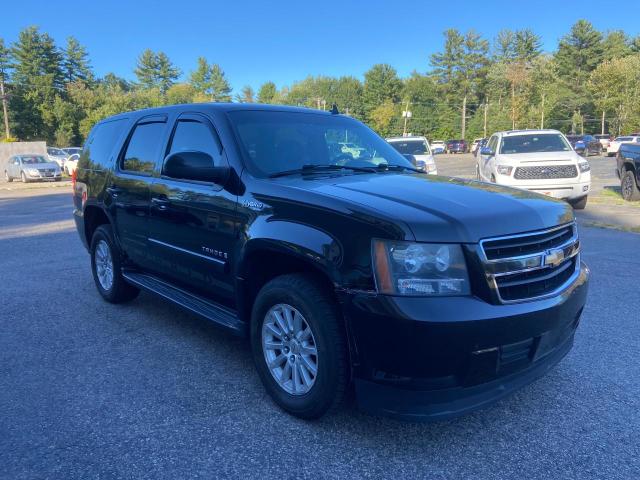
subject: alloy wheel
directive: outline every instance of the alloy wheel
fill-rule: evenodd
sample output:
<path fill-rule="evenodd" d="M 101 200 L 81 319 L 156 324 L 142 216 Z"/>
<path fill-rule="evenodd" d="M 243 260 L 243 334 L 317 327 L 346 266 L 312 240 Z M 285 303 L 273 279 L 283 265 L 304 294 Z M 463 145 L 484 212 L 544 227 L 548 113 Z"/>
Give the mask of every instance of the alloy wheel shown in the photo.
<path fill-rule="evenodd" d="M 292 395 L 303 395 L 309 392 L 315 383 L 318 372 L 318 354 L 316 341 L 310 326 L 302 314 L 295 308 L 287 304 L 276 304 L 265 315 L 262 327 L 261 337 L 264 359 L 271 374 L 280 388 Z"/>
<path fill-rule="evenodd" d="M 96 246 L 94 257 L 96 272 L 100 285 L 104 290 L 108 291 L 113 287 L 114 273 L 113 261 L 112 258 L 111 251 L 106 241 L 100 240 Z"/>

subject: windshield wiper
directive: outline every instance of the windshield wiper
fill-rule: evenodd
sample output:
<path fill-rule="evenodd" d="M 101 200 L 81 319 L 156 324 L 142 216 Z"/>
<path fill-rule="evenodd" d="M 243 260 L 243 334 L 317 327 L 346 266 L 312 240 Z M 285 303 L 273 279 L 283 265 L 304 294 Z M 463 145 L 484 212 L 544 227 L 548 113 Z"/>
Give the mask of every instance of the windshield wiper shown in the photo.
<path fill-rule="evenodd" d="M 375 166 L 369 167 L 360 167 L 331 164 L 324 165 L 320 164 L 304 164 L 301 168 L 277 172 L 269 175 L 269 178 L 274 178 L 278 177 L 298 174 L 313 173 L 321 171 L 335 171 L 350 170 L 362 172 L 374 173 L 378 171 Z"/>

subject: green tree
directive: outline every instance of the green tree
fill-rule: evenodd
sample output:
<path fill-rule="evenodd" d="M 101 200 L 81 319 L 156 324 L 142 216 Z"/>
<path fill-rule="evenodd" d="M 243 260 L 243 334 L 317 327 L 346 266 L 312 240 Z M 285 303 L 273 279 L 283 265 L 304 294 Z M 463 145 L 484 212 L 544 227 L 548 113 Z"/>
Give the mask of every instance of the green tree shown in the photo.
<path fill-rule="evenodd" d="M 166 96 L 167 104 L 171 105 L 176 104 L 180 104 L 193 103 L 196 93 L 194 89 L 190 84 L 184 83 L 179 83 L 171 86 L 166 92 Z"/>
<path fill-rule="evenodd" d="M 277 88 L 274 82 L 268 81 L 261 85 L 258 91 L 257 98 L 258 103 L 262 103 L 267 104 L 272 103 L 276 97 L 277 93 Z"/>
<path fill-rule="evenodd" d="M 156 65 L 157 69 L 156 74 L 156 85 L 162 93 L 166 93 L 169 88 L 174 84 L 181 74 L 180 70 L 176 67 L 173 64 L 164 52 L 158 52 L 156 56 Z"/>
<path fill-rule="evenodd" d="M 602 46 L 603 48 L 603 59 L 611 59 L 623 57 L 633 53 L 630 39 L 628 37 L 624 31 L 620 30 L 615 30 L 607 33 L 604 38 Z"/>
<path fill-rule="evenodd" d="M 205 58 L 199 56 L 197 69 L 191 74 L 190 83 L 199 96 L 197 100 L 220 102 L 227 102 L 231 101 L 231 87 L 225 77 L 224 72 L 220 66 L 216 64 L 209 64 Z"/>
<path fill-rule="evenodd" d="M 143 88 L 152 88 L 157 86 L 158 60 L 157 56 L 151 49 L 145 49 L 138 58 L 136 67 L 134 71 L 138 82 Z"/>
<path fill-rule="evenodd" d="M 63 93 L 63 83 L 64 79 L 61 65 L 62 57 L 52 38 L 47 33 L 40 33 L 37 27 L 28 27 L 20 32 L 18 39 L 12 46 L 11 53 L 14 60 L 14 68 L 12 76 L 12 81 L 15 87 L 12 94 L 12 108 L 16 134 L 20 139 L 27 140 L 37 139 L 53 140 L 55 129 L 55 119 L 52 114 L 52 109 L 56 94 Z"/>
<path fill-rule="evenodd" d="M 385 108 L 381 110 L 385 113 L 389 111 L 388 104 L 394 104 L 399 102 L 401 98 L 402 88 L 402 83 L 397 74 L 396 70 L 388 64 L 376 64 L 364 74 L 363 105 L 366 115 L 372 120 L 373 111 L 385 104 Z M 378 120 L 377 125 L 382 125 Z M 385 116 L 376 115 L 381 118 Z"/>
<path fill-rule="evenodd" d="M 88 58 L 88 54 L 85 48 L 73 37 L 68 37 L 66 47 L 63 54 L 62 67 L 65 82 L 69 83 L 74 82 L 79 80 L 90 83 L 95 79 Z"/>
<path fill-rule="evenodd" d="M 594 29 L 591 23 L 585 20 L 579 20 L 572 27 L 570 32 L 560 40 L 555 59 L 557 63 L 559 76 L 567 88 L 568 94 L 564 101 L 566 109 L 562 114 L 566 117 L 573 116 L 576 112 L 580 116 L 590 112 L 592 107 L 587 89 L 587 83 L 590 74 L 601 62 L 603 58 L 603 43 L 601 33 Z"/>
<path fill-rule="evenodd" d="M 242 88 L 240 93 L 236 95 L 236 100 L 240 103 L 251 103 L 255 102 L 255 93 L 252 87 L 247 85 Z"/>
<path fill-rule="evenodd" d="M 8 95 L 7 88 L 10 78 L 9 74 L 12 67 L 9 49 L 5 47 L 4 39 L 0 38 L 0 95 Z M 3 106 L 2 111 L 0 111 L 5 140 L 11 139 L 9 111 L 7 106 L 8 102 L 7 97 L 2 97 L 0 100 Z"/>

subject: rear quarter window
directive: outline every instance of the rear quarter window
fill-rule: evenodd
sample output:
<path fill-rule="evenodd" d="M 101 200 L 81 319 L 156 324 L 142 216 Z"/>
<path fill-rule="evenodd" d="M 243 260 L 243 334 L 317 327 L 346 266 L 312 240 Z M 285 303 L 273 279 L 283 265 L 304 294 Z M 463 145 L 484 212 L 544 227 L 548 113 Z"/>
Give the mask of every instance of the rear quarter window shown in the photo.
<path fill-rule="evenodd" d="M 102 170 L 110 167 L 113 153 L 123 134 L 127 120 L 125 118 L 103 122 L 98 124 L 93 128 L 88 137 L 79 163 L 79 167 L 97 170 Z"/>

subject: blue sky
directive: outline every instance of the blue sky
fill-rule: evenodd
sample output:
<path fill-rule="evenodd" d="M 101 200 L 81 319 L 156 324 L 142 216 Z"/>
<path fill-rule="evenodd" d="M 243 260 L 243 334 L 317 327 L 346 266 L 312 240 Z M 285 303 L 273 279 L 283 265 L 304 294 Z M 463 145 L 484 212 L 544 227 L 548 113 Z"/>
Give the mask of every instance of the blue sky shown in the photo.
<path fill-rule="evenodd" d="M 256 88 L 264 81 L 273 80 L 279 87 L 312 74 L 353 75 L 359 78 L 373 63 L 390 63 L 403 77 L 414 70 L 425 71 L 429 66 L 429 56 L 443 47 L 443 30 L 453 27 L 464 31 L 473 28 L 491 39 L 502 28 L 531 28 L 542 36 L 546 50 L 553 50 L 558 41 L 578 18 L 586 18 L 601 30 L 622 29 L 633 35 L 640 35 L 640 23 L 636 14 L 627 15 L 621 12 L 637 10 L 637 3 L 628 0 L 621 2 L 548 0 L 522 2 L 517 0 L 505 1 L 371 1 L 326 0 L 321 2 L 289 1 L 188 1 L 177 2 L 129 1 L 38 1 L 23 0 L 16 2 L 6 1 L 3 7 L 1 36 L 8 42 L 13 42 L 22 28 L 33 24 L 50 33 L 61 46 L 70 34 L 87 47 L 96 73 L 101 76 L 110 71 L 132 80 L 136 57 L 146 48 L 164 51 L 186 76 L 195 66 L 199 55 L 222 66 L 236 92 L 246 83 Z"/>

